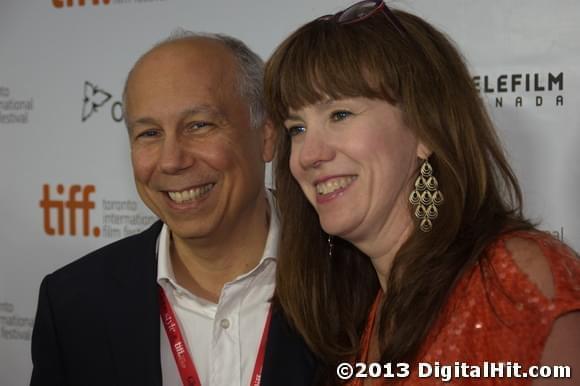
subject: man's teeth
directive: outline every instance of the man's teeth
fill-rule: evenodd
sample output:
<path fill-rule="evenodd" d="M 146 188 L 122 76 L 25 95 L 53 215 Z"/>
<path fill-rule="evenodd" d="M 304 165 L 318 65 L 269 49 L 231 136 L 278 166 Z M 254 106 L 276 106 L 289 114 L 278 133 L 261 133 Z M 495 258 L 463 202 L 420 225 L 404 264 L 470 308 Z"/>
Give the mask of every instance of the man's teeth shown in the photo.
<path fill-rule="evenodd" d="M 203 186 L 191 189 L 178 192 L 168 192 L 169 196 L 173 201 L 177 203 L 181 203 L 201 198 L 211 190 L 215 184 L 211 183 Z"/>
<path fill-rule="evenodd" d="M 356 176 L 351 176 L 347 177 L 342 177 L 336 178 L 317 184 L 316 185 L 316 191 L 318 195 L 324 195 L 329 194 L 339 189 L 345 188 L 353 182 L 356 178 Z"/>

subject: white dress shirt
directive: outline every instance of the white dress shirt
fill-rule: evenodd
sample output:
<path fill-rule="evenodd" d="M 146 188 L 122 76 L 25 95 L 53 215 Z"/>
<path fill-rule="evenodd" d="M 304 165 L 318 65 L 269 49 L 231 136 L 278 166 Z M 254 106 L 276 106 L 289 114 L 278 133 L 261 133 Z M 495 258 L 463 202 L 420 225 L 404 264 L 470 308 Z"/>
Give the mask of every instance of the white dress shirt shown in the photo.
<path fill-rule="evenodd" d="M 217 304 L 196 296 L 176 282 L 170 258 L 170 232 L 167 225 L 163 225 L 158 241 L 158 263 L 157 282 L 162 286 L 172 307 L 200 379 L 202 386 L 249 386 L 264 327 L 275 285 L 276 252 L 278 243 L 279 221 L 271 193 L 267 191 L 271 214 L 268 234 L 262 258 L 255 268 L 224 285 Z M 163 386 L 178 386 L 182 384 L 164 327 L 161 322 L 161 361 Z"/>

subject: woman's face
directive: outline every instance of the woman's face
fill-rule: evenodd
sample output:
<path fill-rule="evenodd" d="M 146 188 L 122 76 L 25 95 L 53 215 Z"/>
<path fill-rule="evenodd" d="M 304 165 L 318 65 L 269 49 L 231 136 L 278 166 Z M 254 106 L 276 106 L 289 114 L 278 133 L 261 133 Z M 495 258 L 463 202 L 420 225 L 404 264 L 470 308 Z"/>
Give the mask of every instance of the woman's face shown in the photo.
<path fill-rule="evenodd" d="M 426 149 L 419 142 L 411 130 L 404 125 L 400 109 L 382 100 L 359 97 L 336 100 L 328 100 L 296 110 L 291 110 L 285 124 L 291 139 L 290 170 L 319 216 L 322 227 L 327 233 L 339 236 L 356 244 L 384 235 L 411 222 L 407 201 L 411 190 L 418 164 L 418 157 L 425 158 Z"/>

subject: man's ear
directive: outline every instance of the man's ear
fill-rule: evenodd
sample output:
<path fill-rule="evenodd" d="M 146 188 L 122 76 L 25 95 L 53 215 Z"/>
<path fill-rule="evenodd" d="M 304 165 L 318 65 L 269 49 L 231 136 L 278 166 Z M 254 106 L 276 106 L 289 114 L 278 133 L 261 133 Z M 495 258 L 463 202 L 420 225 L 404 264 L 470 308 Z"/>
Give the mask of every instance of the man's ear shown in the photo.
<path fill-rule="evenodd" d="M 263 131 L 263 135 L 262 142 L 263 140 L 262 153 L 262 158 L 264 162 L 270 162 L 274 158 L 276 146 L 277 135 L 277 131 L 273 123 L 270 119 L 266 119 L 262 129 Z"/>
<path fill-rule="evenodd" d="M 419 141 L 418 145 L 417 146 L 417 157 L 424 160 L 428 159 L 432 153 L 432 150 L 427 147 L 423 142 Z"/>

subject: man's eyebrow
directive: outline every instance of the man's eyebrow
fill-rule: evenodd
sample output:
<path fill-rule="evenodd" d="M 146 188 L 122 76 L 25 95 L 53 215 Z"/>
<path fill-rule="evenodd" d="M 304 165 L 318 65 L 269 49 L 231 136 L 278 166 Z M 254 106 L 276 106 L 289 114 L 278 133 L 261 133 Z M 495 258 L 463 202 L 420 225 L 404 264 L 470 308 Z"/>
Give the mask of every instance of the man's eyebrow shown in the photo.
<path fill-rule="evenodd" d="M 209 105 L 200 105 L 189 108 L 184 110 L 179 114 L 181 118 L 201 114 L 207 114 L 211 115 L 216 118 L 221 119 L 226 117 L 226 114 L 219 109 Z"/>
<path fill-rule="evenodd" d="M 212 106 L 203 104 L 182 110 L 179 114 L 180 120 L 190 116 L 194 116 L 200 114 L 207 114 L 211 115 L 214 119 L 225 119 L 226 115 L 220 110 Z M 128 127 L 130 129 L 138 125 L 156 125 L 158 124 L 157 120 L 151 117 L 145 116 L 129 122 Z"/>
<path fill-rule="evenodd" d="M 128 122 L 127 127 L 128 125 L 129 130 L 138 125 L 157 125 L 157 121 L 154 119 L 150 117 L 144 117 Z"/>

